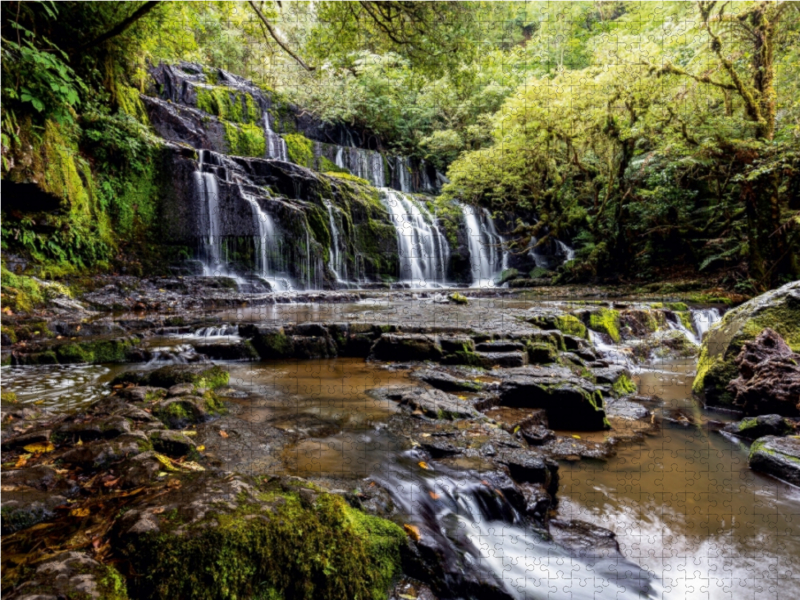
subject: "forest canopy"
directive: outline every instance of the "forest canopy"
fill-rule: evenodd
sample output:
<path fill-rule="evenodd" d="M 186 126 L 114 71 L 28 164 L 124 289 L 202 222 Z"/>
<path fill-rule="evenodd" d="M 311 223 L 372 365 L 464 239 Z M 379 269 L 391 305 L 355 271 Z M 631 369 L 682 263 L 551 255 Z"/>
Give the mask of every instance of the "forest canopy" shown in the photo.
<path fill-rule="evenodd" d="M 148 68 L 160 62 L 192 61 L 245 76 L 324 122 L 347 124 L 367 132 L 381 150 L 426 160 L 450 178 L 442 196 L 486 207 L 505 219 L 512 250 L 520 254 L 556 238 L 571 241 L 576 257 L 562 269 L 564 279 L 669 277 L 693 273 L 718 273 L 726 283 L 752 292 L 800 276 L 800 185 L 798 143 L 800 135 L 800 6 L 790 2 L 291 2 L 161 2 L 5 2 L 2 8 L 3 177 L 24 163 L 25 147 L 45 140 L 82 157 L 98 188 L 53 225 L 60 234 L 45 241 L 32 229 L 5 217 L 2 244 L 13 238 L 56 274 L 65 263 L 87 269 L 109 264 L 119 248 L 146 236 L 154 214 L 146 198 L 131 198 L 130 185 L 151 168 L 150 134 L 137 97 L 146 84 Z M 61 187 L 76 185 L 89 175 L 67 175 Z"/>

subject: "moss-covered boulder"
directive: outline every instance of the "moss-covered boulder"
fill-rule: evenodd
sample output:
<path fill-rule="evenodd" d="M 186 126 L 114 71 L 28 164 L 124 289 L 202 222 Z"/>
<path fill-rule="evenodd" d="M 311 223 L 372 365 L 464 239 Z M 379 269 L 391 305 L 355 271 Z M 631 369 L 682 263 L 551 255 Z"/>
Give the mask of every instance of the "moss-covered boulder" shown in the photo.
<path fill-rule="evenodd" d="M 765 328 L 771 328 L 780 334 L 793 351 L 800 352 L 800 282 L 792 282 L 755 298 L 726 313 L 720 322 L 706 334 L 701 348 L 696 376 L 693 385 L 693 392 L 710 405 L 729 405 L 733 403 L 734 393 L 728 389 L 728 384 L 739 375 L 735 361 L 745 342 L 755 339 Z"/>
<path fill-rule="evenodd" d="M 422 334 L 383 334 L 375 343 L 372 349 L 372 356 L 379 360 L 404 362 L 411 361 L 436 360 L 440 359 L 442 355 L 442 348 L 435 337 Z"/>
<path fill-rule="evenodd" d="M 800 436 L 781 437 L 767 436 L 757 439 L 751 446 L 749 457 L 749 464 L 751 469 L 771 475 L 800 487 Z"/>
<path fill-rule="evenodd" d="M 620 316 L 619 311 L 602 307 L 590 311 L 586 316 L 586 321 L 588 328 L 596 332 L 606 334 L 614 343 L 619 343 L 621 339 L 620 332 Z"/>
<path fill-rule="evenodd" d="M 229 380 L 229 372 L 217 365 L 202 365 L 169 365 L 147 373 L 129 372 L 123 373 L 115 377 L 111 382 L 112 386 L 123 384 L 134 384 L 138 386 L 149 386 L 168 389 L 178 384 L 191 383 L 197 388 L 215 389 L 228 384 Z"/>
<path fill-rule="evenodd" d="M 169 494 L 131 507 L 118 523 L 116 530 L 118 547 L 131 563 L 134 577 L 128 582 L 132 595 L 138 598 L 232 599 L 236 598 L 299 599 L 386 598 L 393 578 L 400 570 L 401 549 L 406 543 L 406 535 L 396 524 L 351 508 L 341 497 L 316 490 L 300 481 L 273 480 L 269 482 L 236 476 L 220 480 L 202 473 Z"/>

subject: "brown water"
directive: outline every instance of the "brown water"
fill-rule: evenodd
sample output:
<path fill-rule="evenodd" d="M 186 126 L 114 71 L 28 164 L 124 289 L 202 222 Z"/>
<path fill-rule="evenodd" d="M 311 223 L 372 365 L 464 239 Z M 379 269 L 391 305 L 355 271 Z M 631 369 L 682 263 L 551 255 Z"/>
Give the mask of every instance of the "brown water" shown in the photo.
<path fill-rule="evenodd" d="M 302 361 L 276 361 L 230 365 L 231 386 L 248 392 L 250 398 L 242 402 L 244 409 L 239 418 L 255 423 L 266 423 L 288 432 L 302 434 L 302 439 L 284 451 L 283 457 L 287 473 L 303 476 L 326 475 L 365 477 L 388 455 L 400 450 L 400 442 L 383 430 L 382 425 L 398 410 L 395 402 L 374 399 L 367 391 L 381 387 L 413 384 L 406 371 L 389 370 L 357 358 L 337 358 Z"/>
<path fill-rule="evenodd" d="M 800 598 L 800 490 L 748 469 L 746 445 L 698 427 L 667 426 L 640 444 L 621 448 L 617 456 L 606 463 L 585 460 L 578 463 L 561 462 L 559 516 L 583 519 L 615 530 L 624 555 L 662 579 L 666 598 L 729 599 Z M 718 421 L 723 415 L 699 410 L 691 399 L 692 365 L 677 363 L 659 365 L 659 372 L 645 372 L 639 375 L 642 389 L 660 396 L 670 408 Z"/>

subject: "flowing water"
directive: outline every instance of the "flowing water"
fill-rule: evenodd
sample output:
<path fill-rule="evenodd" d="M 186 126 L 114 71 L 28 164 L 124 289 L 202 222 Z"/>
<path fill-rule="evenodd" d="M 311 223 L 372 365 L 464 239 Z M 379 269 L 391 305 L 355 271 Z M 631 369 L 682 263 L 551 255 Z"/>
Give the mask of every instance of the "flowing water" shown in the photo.
<path fill-rule="evenodd" d="M 266 143 L 266 157 L 283 161 L 289 161 L 287 144 L 283 138 L 272 130 L 269 117 L 269 113 L 265 111 L 263 115 Z"/>
<path fill-rule="evenodd" d="M 389 188 L 382 188 L 381 199 L 389 212 L 397 232 L 400 267 L 399 281 L 411 283 L 412 287 L 422 288 L 445 285 L 449 257 L 449 247 L 444 235 L 427 209 L 407 195 Z"/>
<path fill-rule="evenodd" d="M 481 209 L 468 205 L 461 205 L 467 228 L 467 236 L 470 255 L 470 268 L 472 275 L 472 287 L 493 287 L 499 275 L 507 266 L 508 254 L 502 247 L 503 239 L 497 232 L 490 214 L 486 209 Z"/>

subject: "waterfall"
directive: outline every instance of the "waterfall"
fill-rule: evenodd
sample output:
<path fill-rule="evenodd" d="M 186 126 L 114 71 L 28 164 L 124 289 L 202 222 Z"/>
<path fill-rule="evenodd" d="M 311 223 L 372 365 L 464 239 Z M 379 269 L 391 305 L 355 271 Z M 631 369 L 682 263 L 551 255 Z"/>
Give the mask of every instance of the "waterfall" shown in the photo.
<path fill-rule="evenodd" d="M 569 246 L 563 242 L 559 240 L 555 240 L 556 245 L 557 245 L 561 252 L 565 257 L 564 263 L 568 262 L 574 259 L 575 254 L 574 249 Z"/>
<path fill-rule="evenodd" d="M 346 168 L 345 166 L 343 157 L 344 149 L 342 146 L 338 146 L 334 162 L 337 167 L 342 168 Z"/>
<path fill-rule="evenodd" d="M 287 277 L 276 277 L 276 269 L 284 270 L 281 234 L 277 231 L 270 214 L 263 210 L 257 200 L 252 196 L 244 191 L 241 185 L 239 185 L 241 196 L 247 201 L 251 208 L 255 226 L 258 236 L 254 241 L 256 250 L 256 274 L 269 283 L 272 291 L 290 291 L 294 289 L 291 280 Z"/>
<path fill-rule="evenodd" d="M 407 193 L 413 192 L 413 187 L 410 170 L 408 166 L 408 158 L 397 156 L 399 157 L 395 157 L 395 167 L 397 174 L 397 182 L 402 192 Z"/>
<path fill-rule="evenodd" d="M 347 276 L 346 245 L 340 245 L 341 236 L 336 223 L 334 212 L 335 208 L 330 201 L 326 200 L 324 202 L 329 216 L 329 220 L 331 237 L 331 245 L 329 257 L 329 263 L 335 275 L 338 282 L 347 282 Z"/>
<path fill-rule="evenodd" d="M 368 181 L 375 187 L 383 187 L 386 185 L 385 178 L 383 158 L 378 151 L 338 146 L 334 160 L 337 167 L 348 170 L 354 175 Z"/>
<path fill-rule="evenodd" d="M 399 510 L 402 521 L 416 527 L 427 548 L 440 557 L 445 570 L 441 577 L 448 590 L 447 597 L 512 598 L 516 600 L 555 597 L 577 600 L 629 600 L 661 597 L 663 587 L 660 582 L 641 568 L 614 553 L 600 549 L 575 552 L 558 545 L 531 526 L 509 500 L 510 496 L 497 488 L 492 475 L 469 470 L 457 470 L 434 462 L 422 467 L 428 456 L 414 449 L 403 453 L 396 462 L 387 462 L 373 478 L 386 490 Z M 496 589 L 474 594 L 475 582 L 489 585 Z"/>
<path fill-rule="evenodd" d="M 193 173 L 199 202 L 203 211 L 206 235 L 202 237 L 203 253 L 202 260 L 204 276 L 218 275 L 222 267 L 221 262 L 220 249 L 221 241 L 220 234 L 221 230 L 219 208 L 219 190 L 216 176 L 212 173 L 203 172 L 205 150 L 199 150 L 198 170 Z"/>
<path fill-rule="evenodd" d="M 692 321 L 698 337 L 701 342 L 705 335 L 711 328 L 715 324 L 720 321 L 721 317 L 719 310 L 716 308 L 709 308 L 705 309 L 692 310 Z"/>
<path fill-rule="evenodd" d="M 265 133 L 267 158 L 289 162 L 287 146 L 285 140 L 279 135 L 272 130 L 269 118 L 269 114 L 266 110 L 263 114 Z"/>
<path fill-rule="evenodd" d="M 480 210 L 474 207 L 462 204 L 461 208 L 464 215 L 468 232 L 468 243 L 470 254 L 470 264 L 472 275 L 472 287 L 492 287 L 498 275 L 506 266 L 508 253 L 502 250 L 503 239 L 497 232 L 490 214 L 486 209 Z"/>
<path fill-rule="evenodd" d="M 444 236 L 437 227 L 433 218 L 427 210 L 407 195 L 389 188 L 381 188 L 380 196 L 389 213 L 397 232 L 400 263 L 399 279 L 419 287 L 427 287 L 445 283 L 447 266 L 449 259 L 449 247 Z"/>

